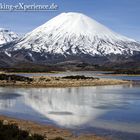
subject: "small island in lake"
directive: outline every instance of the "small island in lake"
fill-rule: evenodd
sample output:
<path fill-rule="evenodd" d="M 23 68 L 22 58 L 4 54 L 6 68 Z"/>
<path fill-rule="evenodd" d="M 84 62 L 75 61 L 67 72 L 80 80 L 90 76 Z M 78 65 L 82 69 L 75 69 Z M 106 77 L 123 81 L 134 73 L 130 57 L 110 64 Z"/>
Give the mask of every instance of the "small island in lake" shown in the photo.
<path fill-rule="evenodd" d="M 60 77 L 41 76 L 27 77 L 17 75 L 9 74 L 0 74 L 0 86 L 9 86 L 26 87 L 71 87 L 88 86 L 95 86 L 110 85 L 125 84 L 132 83 L 129 81 L 120 80 L 114 79 L 104 79 L 91 77 L 87 77 L 83 75 L 68 76 Z"/>

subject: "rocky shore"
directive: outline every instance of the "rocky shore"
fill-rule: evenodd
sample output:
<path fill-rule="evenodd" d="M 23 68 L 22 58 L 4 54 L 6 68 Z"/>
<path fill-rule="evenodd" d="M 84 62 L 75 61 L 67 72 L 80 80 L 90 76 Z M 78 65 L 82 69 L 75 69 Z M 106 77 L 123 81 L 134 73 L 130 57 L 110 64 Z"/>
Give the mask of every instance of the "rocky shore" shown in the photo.
<path fill-rule="evenodd" d="M 13 124 L 17 126 L 20 130 L 24 130 L 28 131 L 30 135 L 32 135 L 37 134 L 42 136 L 46 139 L 44 140 L 108 140 L 110 139 L 106 138 L 99 137 L 95 135 L 84 135 L 74 136 L 71 131 L 70 131 L 66 129 L 58 128 L 53 126 L 47 125 L 43 125 L 35 123 L 35 122 L 23 120 L 12 118 L 4 116 L 0 116 L 0 121 L 2 121 L 4 125 L 8 125 Z"/>

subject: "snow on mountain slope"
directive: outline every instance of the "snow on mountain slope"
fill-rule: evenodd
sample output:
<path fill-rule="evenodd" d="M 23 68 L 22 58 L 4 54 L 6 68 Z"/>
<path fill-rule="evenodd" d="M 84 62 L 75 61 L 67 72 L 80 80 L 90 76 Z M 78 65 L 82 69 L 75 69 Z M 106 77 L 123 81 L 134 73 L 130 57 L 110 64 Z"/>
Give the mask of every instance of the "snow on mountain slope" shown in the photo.
<path fill-rule="evenodd" d="M 33 52 L 41 53 L 41 55 L 44 55 L 47 59 L 47 55 L 50 54 L 56 55 L 56 54 L 65 56 L 70 55 L 79 55 L 84 54 L 92 56 L 104 56 L 112 54 L 129 55 L 133 55 L 135 51 L 140 53 L 140 44 L 134 40 L 118 34 L 112 31 L 106 27 L 92 19 L 80 13 L 75 13 L 69 12 L 71 13 L 63 13 L 52 19 L 43 25 L 37 28 L 31 32 L 27 34 L 13 47 L 7 50 L 8 51 L 15 51 L 23 49 L 25 50 L 29 50 Z"/>
<path fill-rule="evenodd" d="M 2 45 L 16 40 L 17 38 L 18 40 L 18 35 L 15 33 L 6 29 L 0 28 L 0 45 Z"/>

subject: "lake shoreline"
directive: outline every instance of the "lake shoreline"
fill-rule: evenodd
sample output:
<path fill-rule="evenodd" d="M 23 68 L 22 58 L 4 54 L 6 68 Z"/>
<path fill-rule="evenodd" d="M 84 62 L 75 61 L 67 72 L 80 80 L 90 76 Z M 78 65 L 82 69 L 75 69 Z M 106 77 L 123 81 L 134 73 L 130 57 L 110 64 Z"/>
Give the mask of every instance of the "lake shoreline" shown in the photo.
<path fill-rule="evenodd" d="M 87 135 L 83 134 L 82 134 L 78 136 L 76 136 L 69 130 L 57 127 L 50 125 L 45 125 L 37 123 L 32 121 L 19 119 L 14 118 L 6 116 L 0 115 L 0 121 L 2 121 L 4 125 L 15 124 L 13 125 L 19 126 L 17 127 L 21 130 L 25 130 L 28 131 L 31 135 L 36 134 L 38 134 L 43 136 L 47 139 L 45 140 L 52 140 L 57 138 L 61 138 L 61 140 L 109 140 L 108 138 L 104 138 L 104 137 L 97 136 L 94 134 Z"/>
<path fill-rule="evenodd" d="M 0 74 L 16 74 L 14 75 L 19 74 L 56 74 L 68 72 L 81 72 L 81 70 L 76 70 L 78 71 L 55 71 L 41 72 L 8 72 L 0 71 Z M 131 74 L 127 73 L 129 74 L 125 73 L 126 74 L 122 73 L 115 73 L 112 71 L 108 71 L 98 70 L 94 70 L 96 71 L 91 71 L 93 72 L 100 72 L 98 71 L 102 72 L 104 73 L 103 74 L 96 74 L 99 75 L 108 76 L 106 75 L 114 76 L 140 76 L 140 74 Z M 86 71 L 82 71 L 82 72 L 86 72 L 87 70 Z M 92 72 L 90 71 L 92 70 L 87 71 L 90 72 Z M 108 73 L 105 73 L 103 72 L 107 72 Z"/>
<path fill-rule="evenodd" d="M 67 87 L 74 87 L 91 86 L 97 86 L 112 85 L 116 85 L 129 84 L 133 82 L 129 81 L 113 79 L 106 79 L 90 77 L 83 77 L 83 79 L 70 78 L 58 77 L 42 76 L 37 76 L 33 77 L 29 77 L 33 80 L 31 81 L 15 81 L 17 80 L 12 81 L 4 80 L 0 80 L 0 86 L 3 87 L 33 87 L 37 88 L 42 87 L 46 88 L 53 87 L 58 87 L 62 88 Z"/>
<path fill-rule="evenodd" d="M 103 74 L 97 74 L 97 76 L 131 76 L 129 77 L 134 76 L 140 76 L 140 74 L 118 74 L 110 73 L 107 73 Z"/>

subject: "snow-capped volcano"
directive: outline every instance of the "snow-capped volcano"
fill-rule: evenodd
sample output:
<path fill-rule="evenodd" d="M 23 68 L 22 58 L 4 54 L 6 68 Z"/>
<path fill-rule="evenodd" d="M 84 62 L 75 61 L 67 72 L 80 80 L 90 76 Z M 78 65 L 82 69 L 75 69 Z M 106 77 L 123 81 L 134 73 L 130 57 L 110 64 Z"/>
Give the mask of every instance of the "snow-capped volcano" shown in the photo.
<path fill-rule="evenodd" d="M 134 40 L 118 34 L 112 31 L 103 25 L 83 14 L 79 13 L 75 13 L 69 12 L 71 13 L 63 13 L 52 19 L 43 25 L 37 28 L 20 39 L 17 44 L 7 50 L 8 53 L 13 52 L 17 52 L 22 51 L 22 55 L 23 54 L 23 50 L 26 51 L 26 58 L 28 54 L 28 58 L 29 56 L 32 61 L 35 61 L 38 57 L 38 62 L 43 56 L 43 60 L 47 59 L 51 56 L 52 59 L 52 56 L 57 58 L 63 56 L 63 58 L 66 58 L 72 56 L 81 56 L 85 55 L 91 57 L 98 56 L 119 55 L 132 55 L 136 52 L 140 52 L 140 44 L 136 41 Z M 35 54 L 36 54 L 40 55 L 36 58 Z M 15 53 L 11 53 L 14 54 L 15 56 Z"/>
<path fill-rule="evenodd" d="M 15 33 L 9 30 L 2 28 L 0 28 L 0 45 L 1 45 L 14 41 L 18 39 L 18 35 Z"/>

